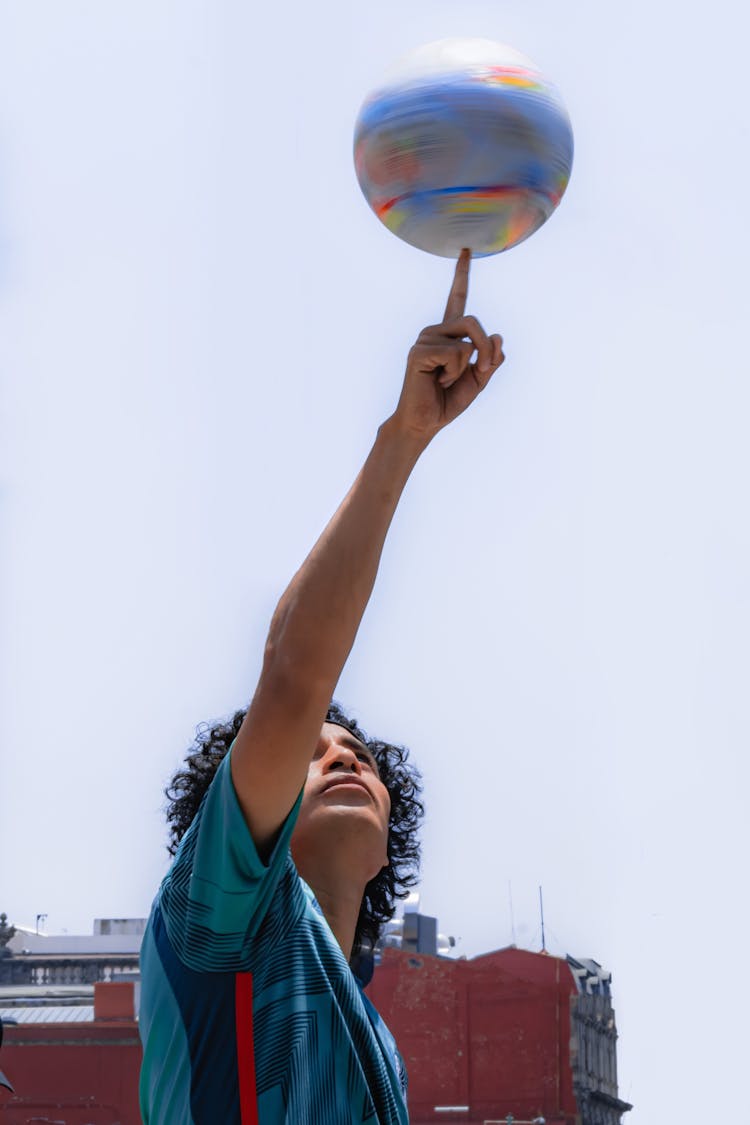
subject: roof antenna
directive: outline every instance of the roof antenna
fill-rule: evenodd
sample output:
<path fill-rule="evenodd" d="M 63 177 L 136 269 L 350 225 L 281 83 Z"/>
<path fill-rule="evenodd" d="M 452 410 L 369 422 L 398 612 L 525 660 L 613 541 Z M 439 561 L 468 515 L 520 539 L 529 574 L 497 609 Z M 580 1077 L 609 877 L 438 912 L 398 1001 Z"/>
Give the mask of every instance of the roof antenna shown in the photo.
<path fill-rule="evenodd" d="M 514 916 L 512 893 L 512 886 L 510 878 L 508 881 L 508 889 L 510 912 L 511 921 L 512 943 L 514 947 L 517 943 Z"/>
<path fill-rule="evenodd" d="M 540 910 L 541 920 L 542 951 L 542 952 L 546 952 L 545 932 L 544 925 L 543 900 L 542 891 L 542 887 L 540 884 L 539 889 Z"/>

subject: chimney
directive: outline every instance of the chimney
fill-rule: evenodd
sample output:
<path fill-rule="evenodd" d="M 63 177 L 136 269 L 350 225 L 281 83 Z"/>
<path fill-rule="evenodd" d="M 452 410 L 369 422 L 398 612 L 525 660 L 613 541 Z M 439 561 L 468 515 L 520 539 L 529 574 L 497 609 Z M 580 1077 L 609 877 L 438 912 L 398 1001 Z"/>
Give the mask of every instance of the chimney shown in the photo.
<path fill-rule="evenodd" d="M 111 1021 L 134 1021 L 135 1017 L 134 1000 L 134 984 L 130 981 L 124 982 L 96 982 L 94 986 L 94 1020 Z"/>

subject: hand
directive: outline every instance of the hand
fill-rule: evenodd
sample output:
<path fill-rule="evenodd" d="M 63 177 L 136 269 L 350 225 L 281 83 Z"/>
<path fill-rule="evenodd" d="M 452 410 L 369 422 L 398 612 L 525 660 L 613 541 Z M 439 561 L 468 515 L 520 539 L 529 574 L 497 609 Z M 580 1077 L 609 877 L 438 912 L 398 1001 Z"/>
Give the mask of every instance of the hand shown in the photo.
<path fill-rule="evenodd" d="M 465 314 L 469 278 L 470 250 L 463 250 L 458 260 L 442 323 L 424 329 L 409 353 L 403 389 L 394 417 L 411 433 L 427 441 L 464 411 L 487 385 L 495 371 L 504 361 L 501 335 L 488 336 L 476 318 Z M 476 362 L 469 362 L 476 349 Z"/>

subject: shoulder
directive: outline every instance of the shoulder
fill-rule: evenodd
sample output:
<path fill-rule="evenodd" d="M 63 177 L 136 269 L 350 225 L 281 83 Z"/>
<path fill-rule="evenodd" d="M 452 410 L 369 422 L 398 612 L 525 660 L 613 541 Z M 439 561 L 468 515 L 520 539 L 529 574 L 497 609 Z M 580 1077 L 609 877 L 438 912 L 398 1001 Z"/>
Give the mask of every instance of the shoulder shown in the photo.
<path fill-rule="evenodd" d="M 284 823 L 270 856 L 265 860 L 259 856 L 235 793 L 230 770 L 230 754 L 219 767 L 188 830 L 182 840 L 172 866 L 160 888 L 158 899 L 170 942 L 180 957 L 191 967 L 205 971 L 220 971 L 233 967 L 258 932 L 273 903 L 275 911 L 285 905 L 294 913 L 295 880 L 299 879 L 289 854 L 289 844 L 296 819 L 298 804 Z M 284 890 L 281 894 L 281 882 L 285 876 Z"/>

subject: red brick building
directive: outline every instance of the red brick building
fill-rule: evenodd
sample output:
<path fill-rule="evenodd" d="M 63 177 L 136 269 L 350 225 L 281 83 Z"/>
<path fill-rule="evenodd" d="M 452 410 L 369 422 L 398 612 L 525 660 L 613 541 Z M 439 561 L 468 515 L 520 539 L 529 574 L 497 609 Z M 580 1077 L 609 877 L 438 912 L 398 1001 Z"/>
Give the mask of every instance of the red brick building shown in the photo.
<path fill-rule="evenodd" d="M 60 1022 L 50 1022 L 45 1019 L 5 1026 L 0 1062 L 15 1091 L 0 1090 L 0 1122 L 4 1125 L 97 1125 L 140 1125 L 141 1119 L 138 1107 L 138 1080 L 141 1058 L 141 1049 L 133 1003 L 134 987 L 132 983 L 101 983 L 95 985 L 93 1019 L 76 1020 L 76 1007 L 56 1008 L 53 1012 Z M 45 1007 L 39 1007 L 39 1016 L 45 1015 Z"/>
<path fill-rule="evenodd" d="M 469 960 L 453 960 L 387 949 L 367 991 L 393 1032 L 409 1072 L 409 1103 L 412 1125 L 430 1125 L 434 1122 L 505 1123 L 510 1114 L 516 1122 L 545 1119 L 546 1125 L 618 1125 L 629 1106 L 617 1097 L 616 1031 L 609 989 L 609 975 L 593 962 L 578 962 L 510 947 Z"/>

